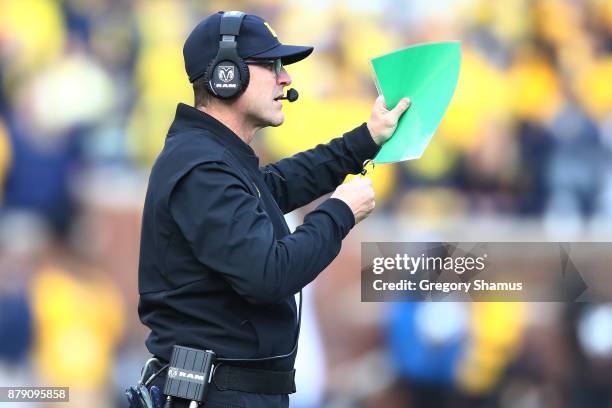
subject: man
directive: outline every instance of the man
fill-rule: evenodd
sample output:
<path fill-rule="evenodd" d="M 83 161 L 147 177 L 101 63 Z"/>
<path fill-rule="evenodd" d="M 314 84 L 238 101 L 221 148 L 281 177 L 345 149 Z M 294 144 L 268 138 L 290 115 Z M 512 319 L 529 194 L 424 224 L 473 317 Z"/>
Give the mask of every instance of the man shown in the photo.
<path fill-rule="evenodd" d="M 347 173 L 359 173 L 365 160 L 372 158 L 393 132 L 400 116 L 408 108 L 408 99 L 389 112 L 381 98 L 377 99 L 369 121 L 327 144 L 260 168 L 258 158 L 249 145 L 259 130 L 269 126 L 279 126 L 285 121 L 280 98 L 292 80 L 283 66 L 307 57 L 314 48 L 282 45 L 269 25 L 259 17 L 231 12 L 214 14 L 199 23 L 186 40 L 184 51 L 186 71 L 194 87 L 195 107 L 179 104 L 164 146 L 152 169 L 144 207 L 139 270 L 140 318 L 152 330 L 145 345 L 163 364 L 170 360 L 173 345 L 213 350 L 219 358 L 234 359 L 216 366 L 205 406 L 284 407 L 288 405 L 288 394 L 294 391 L 293 374 L 298 326 L 298 312 L 294 295 L 315 278 L 339 253 L 342 240 L 353 226 L 365 218 L 374 209 L 374 193 L 369 179 L 359 178 L 340 186 Z M 303 224 L 291 234 L 282 215 L 333 191 L 332 196 L 304 218 Z M 152 382 L 162 388 L 166 377 L 163 373 Z"/>

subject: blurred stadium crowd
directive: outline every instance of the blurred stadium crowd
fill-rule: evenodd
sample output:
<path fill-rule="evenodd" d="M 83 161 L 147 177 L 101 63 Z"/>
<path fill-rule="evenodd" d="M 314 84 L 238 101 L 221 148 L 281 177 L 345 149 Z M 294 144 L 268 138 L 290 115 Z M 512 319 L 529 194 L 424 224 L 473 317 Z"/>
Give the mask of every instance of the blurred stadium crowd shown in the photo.
<path fill-rule="evenodd" d="M 285 43 L 315 45 L 313 57 L 287 68 L 301 97 L 298 103 L 285 106 L 286 124 L 263 132 L 255 147 L 265 163 L 326 141 L 367 120 L 376 92 L 368 59 L 399 48 L 423 42 L 461 40 L 463 53 L 460 81 L 451 106 L 425 155 L 419 160 L 378 167 L 371 173 L 377 193 L 377 212 L 350 235 L 340 256 L 309 290 L 298 371 L 304 373 L 293 401 L 295 407 L 514 406 L 612 406 L 612 307 L 608 304 L 431 303 L 365 304 L 360 302 L 359 249 L 360 241 L 454 240 L 574 240 L 595 237 L 610 242 L 612 197 L 612 2 L 604 0 L 551 0 L 337 1 L 37 0 L 0 0 L 0 385 L 70 385 L 73 407 L 124 406 L 122 390 L 136 381 L 147 355 L 143 342 L 147 332 L 138 320 L 136 279 L 140 217 L 148 171 L 163 141 L 178 101 L 192 104 L 192 93 L 183 68 L 181 47 L 187 34 L 202 17 L 218 10 L 240 9 L 266 17 Z M 289 217 L 297 224 L 305 211 L 298 211 Z"/>

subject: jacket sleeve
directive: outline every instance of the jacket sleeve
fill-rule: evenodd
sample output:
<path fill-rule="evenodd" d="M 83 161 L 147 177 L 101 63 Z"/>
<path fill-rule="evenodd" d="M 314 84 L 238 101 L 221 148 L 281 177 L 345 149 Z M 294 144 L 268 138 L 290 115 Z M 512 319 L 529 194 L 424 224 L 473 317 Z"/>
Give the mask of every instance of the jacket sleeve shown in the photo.
<path fill-rule="evenodd" d="M 373 158 L 380 148 L 372 139 L 365 123 L 340 137 L 326 144 L 319 145 L 314 148 L 266 166 L 261 169 L 265 181 L 281 210 L 286 213 L 307 204 L 321 196 L 334 190 L 344 179 L 349 174 L 355 174 L 362 170 L 364 160 Z"/>
<path fill-rule="evenodd" d="M 259 204 L 258 198 L 252 196 L 230 166 L 222 162 L 200 164 L 178 182 L 170 197 L 170 211 L 198 260 L 209 268 L 223 275 L 236 292 L 252 303 L 276 303 L 296 293 L 315 278 L 339 253 L 342 241 L 354 224 L 354 217 L 349 207 L 342 200 L 328 199 L 305 217 L 303 224 L 292 233 L 280 239 L 275 239 L 271 220 Z"/>

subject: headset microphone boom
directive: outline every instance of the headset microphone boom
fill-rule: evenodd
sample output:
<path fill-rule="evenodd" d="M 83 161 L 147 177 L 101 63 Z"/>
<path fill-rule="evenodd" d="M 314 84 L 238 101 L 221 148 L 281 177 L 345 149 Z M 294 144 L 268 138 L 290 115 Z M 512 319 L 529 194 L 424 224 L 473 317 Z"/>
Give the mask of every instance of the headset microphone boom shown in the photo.
<path fill-rule="evenodd" d="M 298 91 L 293 88 L 290 88 L 287 92 L 287 94 L 288 95 L 277 98 L 277 100 L 287 100 L 290 102 L 294 102 L 298 99 L 299 95 Z"/>

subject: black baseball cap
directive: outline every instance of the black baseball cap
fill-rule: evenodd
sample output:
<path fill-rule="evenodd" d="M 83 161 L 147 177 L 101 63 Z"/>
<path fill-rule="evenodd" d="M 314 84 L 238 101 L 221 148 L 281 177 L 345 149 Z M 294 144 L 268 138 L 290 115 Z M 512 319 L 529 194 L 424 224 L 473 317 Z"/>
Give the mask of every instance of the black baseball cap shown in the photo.
<path fill-rule="evenodd" d="M 280 43 L 274 31 L 267 22 L 258 16 L 247 14 L 243 20 L 237 40 L 238 55 L 243 59 L 281 59 L 283 65 L 288 65 L 302 60 L 312 53 L 314 47 L 306 46 L 285 45 Z M 193 82 L 202 76 L 210 63 L 218 53 L 220 37 L 220 23 L 223 12 L 218 12 L 201 21 L 188 36 L 183 48 L 183 53 L 186 71 L 190 81 Z"/>

